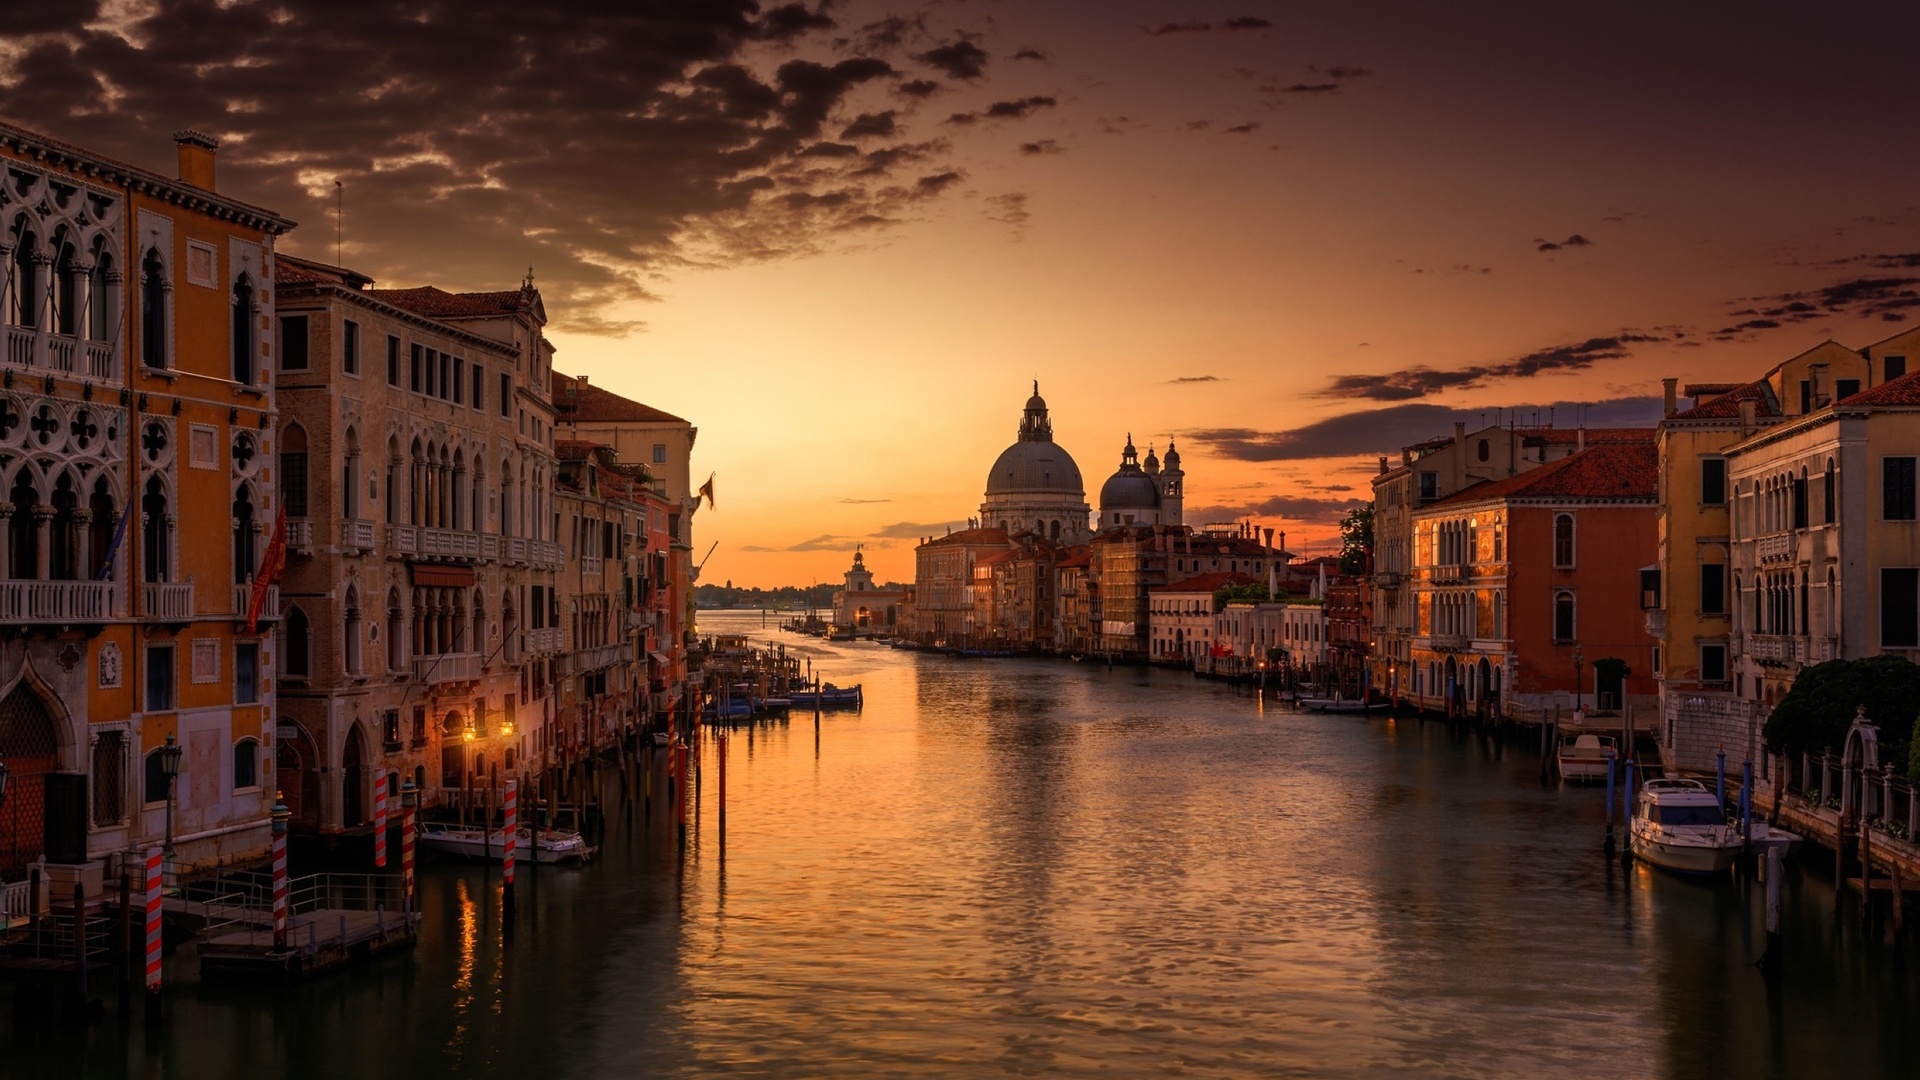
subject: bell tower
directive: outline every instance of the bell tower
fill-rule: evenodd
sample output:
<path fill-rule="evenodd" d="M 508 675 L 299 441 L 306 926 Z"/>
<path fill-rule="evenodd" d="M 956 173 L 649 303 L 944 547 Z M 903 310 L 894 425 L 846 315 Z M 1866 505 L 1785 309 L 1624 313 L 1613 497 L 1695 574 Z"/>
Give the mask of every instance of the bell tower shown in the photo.
<path fill-rule="evenodd" d="M 1161 489 L 1161 519 L 1164 524 L 1172 526 L 1183 526 L 1184 473 L 1181 467 L 1181 460 L 1174 441 L 1169 439 L 1169 448 L 1164 459 L 1164 466 L 1156 477 Z"/>

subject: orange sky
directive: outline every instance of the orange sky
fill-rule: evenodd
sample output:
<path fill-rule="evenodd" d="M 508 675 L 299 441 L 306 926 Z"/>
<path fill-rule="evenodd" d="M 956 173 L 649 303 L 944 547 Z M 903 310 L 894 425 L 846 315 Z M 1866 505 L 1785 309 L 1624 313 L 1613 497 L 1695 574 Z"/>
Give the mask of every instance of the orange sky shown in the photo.
<path fill-rule="evenodd" d="M 1662 377 L 1741 379 L 1828 336 L 1861 346 L 1900 330 L 1920 279 L 1915 149 L 1896 120 L 1915 114 L 1912 6 L 1747 7 L 1737 17 L 1646 2 L 1575 11 L 1534 3 L 1075 3 L 1062 0 L 764 5 L 745 0 L 681 0 L 640 10 L 464 0 L 345 7 L 316 0 L 163 7 L 140 2 L 34 6 L 0 30 L 0 111 L 23 126 L 171 173 L 170 131 L 193 126 L 221 139 L 221 190 L 299 219 L 286 250 L 355 266 L 388 287 L 511 288 L 531 263 L 547 299 L 561 368 L 697 423 L 696 480 L 715 472 L 720 503 L 696 522 L 706 581 L 768 586 L 838 579 L 858 543 L 881 578 L 910 579 L 913 541 L 977 512 L 988 466 L 1012 436 L 1035 377 L 1096 500 L 1129 431 L 1143 447 L 1181 437 L 1191 520 L 1249 515 L 1311 551 L 1366 485 L 1375 456 L 1507 407 L 1609 423 L 1651 421 Z M 336 250 L 335 180 L 347 194 L 344 239 Z"/>

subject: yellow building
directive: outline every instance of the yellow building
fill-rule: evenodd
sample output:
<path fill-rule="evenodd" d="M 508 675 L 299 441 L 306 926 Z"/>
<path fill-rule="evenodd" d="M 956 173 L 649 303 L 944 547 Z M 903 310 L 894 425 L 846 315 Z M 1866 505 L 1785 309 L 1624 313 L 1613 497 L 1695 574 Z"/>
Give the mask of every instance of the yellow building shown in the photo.
<path fill-rule="evenodd" d="M 11 126 L 0 125 L 0 151 L 7 173 L 0 205 L 0 259 L 5 265 L 4 392 L 0 394 L 0 487 L 4 487 L 0 600 L 0 755 L 14 781 L 0 812 L 0 878 L 17 878 L 30 862 L 45 859 L 52 877 L 96 884 L 111 855 L 169 842 L 181 864 L 210 863 L 257 856 L 267 848 L 272 744 L 272 599 L 258 628 L 246 629 L 247 600 L 274 523 L 272 269 L 274 241 L 292 222 L 215 192 L 215 142 L 192 131 L 178 134 L 179 178 L 165 178 Z"/>

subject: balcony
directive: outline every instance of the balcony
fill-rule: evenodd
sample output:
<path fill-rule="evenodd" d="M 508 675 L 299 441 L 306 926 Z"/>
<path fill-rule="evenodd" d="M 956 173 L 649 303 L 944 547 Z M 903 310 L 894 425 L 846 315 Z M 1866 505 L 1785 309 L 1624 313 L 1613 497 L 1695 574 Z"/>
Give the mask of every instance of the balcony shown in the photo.
<path fill-rule="evenodd" d="M 294 520 L 290 519 L 287 523 L 286 543 L 289 549 L 311 552 L 313 544 L 313 529 L 311 521 L 304 519 Z"/>
<path fill-rule="evenodd" d="M 505 559 L 507 563 L 515 565 L 524 565 L 528 560 L 530 541 L 524 537 L 507 537 L 505 547 Z"/>
<path fill-rule="evenodd" d="M 6 326 L 5 331 L 5 361 L 14 365 L 94 379 L 118 381 L 120 377 L 116 349 L 111 342 L 97 342 L 20 326 Z"/>
<path fill-rule="evenodd" d="M 565 644 L 563 627 L 549 627 L 540 629 L 526 630 L 526 647 L 528 652 L 536 654 L 555 652 L 561 650 Z"/>
<path fill-rule="evenodd" d="M 281 616 L 278 584 L 267 586 L 267 591 L 259 613 L 259 620 L 264 623 L 278 621 Z M 254 587 L 253 583 L 234 585 L 234 617 L 236 621 L 244 622 L 247 616 Z"/>
<path fill-rule="evenodd" d="M 1430 646 L 1434 651 L 1443 652 L 1465 652 L 1469 647 L 1469 637 L 1464 634 L 1434 634 L 1429 638 Z"/>
<path fill-rule="evenodd" d="M 189 581 L 184 583 L 156 582 L 142 583 L 142 611 L 145 618 L 165 622 L 190 622 L 195 616 L 194 584 Z"/>
<path fill-rule="evenodd" d="M 388 555 L 413 555 L 419 552 L 419 529 L 415 526 L 394 524 L 386 526 L 385 544 Z"/>
<path fill-rule="evenodd" d="M 113 615 L 113 583 L 85 581 L 0 581 L 0 623 L 66 624 L 103 622 Z"/>
<path fill-rule="evenodd" d="M 1756 543 L 1756 555 L 1761 563 L 1790 561 L 1793 554 L 1793 536 L 1789 533 L 1776 533 L 1759 537 Z"/>
<path fill-rule="evenodd" d="M 1785 666 L 1789 664 L 1808 665 L 1834 659 L 1838 653 L 1836 639 L 1829 637 L 1817 637 L 1789 635 L 1746 634 L 1743 653 L 1760 664 Z"/>
<path fill-rule="evenodd" d="M 1376 585 L 1383 589 L 1397 589 L 1401 587 L 1402 581 L 1402 574 L 1398 571 L 1381 571 L 1376 573 L 1375 578 Z"/>
<path fill-rule="evenodd" d="M 436 656 L 417 657 L 412 661 L 415 681 L 430 685 L 477 681 L 482 674 L 484 657 L 478 652 L 465 653 L 447 653 Z"/>
<path fill-rule="evenodd" d="M 1644 614 L 1644 620 L 1645 630 L 1648 635 L 1657 638 L 1664 638 L 1666 634 L 1667 622 L 1667 612 L 1663 609 L 1647 609 Z"/>
<path fill-rule="evenodd" d="M 590 578 L 597 578 L 603 575 L 604 569 L 604 559 L 600 557 L 584 556 L 580 560 L 583 575 Z"/>
<path fill-rule="evenodd" d="M 503 538 L 494 534 L 482 534 L 480 538 L 480 558 L 485 561 L 498 561 L 501 555 L 502 543 Z"/>
<path fill-rule="evenodd" d="M 614 666 L 631 657 L 630 647 L 619 644 L 611 644 L 578 651 L 566 657 L 562 665 L 566 674 L 571 675 L 594 671 Z"/>
<path fill-rule="evenodd" d="M 528 561 L 534 568 L 554 570 L 560 569 L 564 564 L 564 551 L 557 542 L 533 540 L 530 544 Z"/>
<path fill-rule="evenodd" d="M 434 528 L 419 528 L 417 532 L 417 553 L 422 556 L 445 560 L 471 561 L 478 558 L 480 550 L 478 534 L 466 531 Z"/>
<path fill-rule="evenodd" d="M 340 544 L 343 549 L 357 549 L 363 553 L 371 551 L 376 545 L 377 530 L 374 522 L 368 520 L 352 519 L 343 519 L 341 523 Z"/>

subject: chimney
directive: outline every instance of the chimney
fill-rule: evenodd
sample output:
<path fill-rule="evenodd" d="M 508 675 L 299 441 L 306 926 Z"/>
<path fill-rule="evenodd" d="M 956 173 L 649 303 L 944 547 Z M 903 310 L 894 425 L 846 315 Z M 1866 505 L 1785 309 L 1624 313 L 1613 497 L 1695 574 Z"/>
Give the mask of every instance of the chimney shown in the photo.
<path fill-rule="evenodd" d="M 1456 444 L 1463 444 L 1466 431 L 1466 422 L 1457 420 L 1454 424 L 1454 438 Z"/>
<path fill-rule="evenodd" d="M 1664 416 L 1673 416 L 1677 410 L 1677 378 L 1670 377 L 1662 379 L 1664 395 Z"/>
<path fill-rule="evenodd" d="M 210 192 L 215 190 L 215 165 L 218 142 L 206 134 L 190 129 L 175 132 L 173 137 L 178 149 L 178 180 Z"/>
<path fill-rule="evenodd" d="M 1265 545 L 1268 549 L 1272 549 L 1275 533 L 1274 528 L 1266 528 L 1264 532 L 1265 538 Z"/>
<path fill-rule="evenodd" d="M 1412 462 L 1411 448 L 1403 448 L 1402 453 L 1402 461 L 1403 465 L 1410 465 Z"/>
<path fill-rule="evenodd" d="M 1738 404 L 1740 417 L 1742 437 L 1752 435 L 1756 428 L 1756 402 L 1752 397 L 1740 399 Z"/>
<path fill-rule="evenodd" d="M 1585 431 L 1584 426 L 1577 429 L 1576 436 L 1576 452 L 1582 451 L 1586 448 L 1585 439 Z"/>
<path fill-rule="evenodd" d="M 1378 460 L 1379 464 L 1379 473 L 1384 475 L 1388 470 L 1388 459 L 1386 455 L 1380 455 Z"/>

